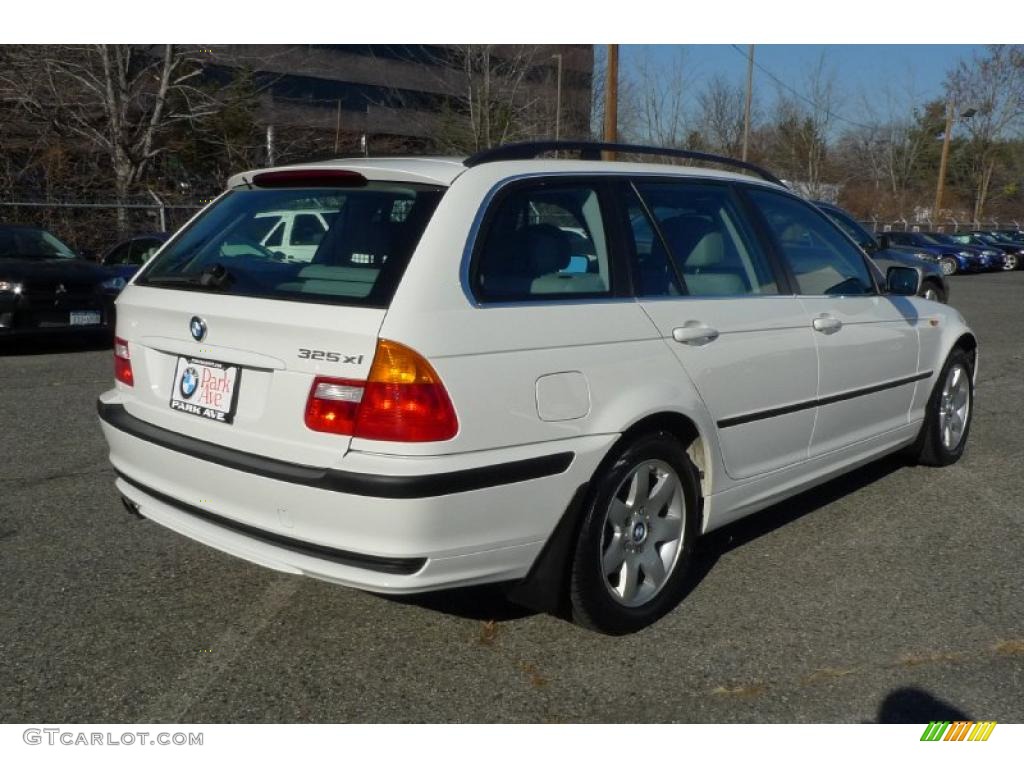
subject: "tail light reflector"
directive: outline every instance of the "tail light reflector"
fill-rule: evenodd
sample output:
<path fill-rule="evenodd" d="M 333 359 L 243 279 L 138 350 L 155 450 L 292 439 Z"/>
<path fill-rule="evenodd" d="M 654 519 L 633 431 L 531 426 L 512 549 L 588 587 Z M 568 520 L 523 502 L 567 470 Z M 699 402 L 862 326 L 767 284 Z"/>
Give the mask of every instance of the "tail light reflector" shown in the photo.
<path fill-rule="evenodd" d="M 312 430 L 353 436 L 366 439 L 402 442 L 422 442 L 448 440 L 458 432 L 458 422 L 453 406 L 440 378 L 429 363 L 415 351 L 396 342 L 380 339 L 367 381 L 318 377 L 313 382 L 305 414 L 306 425 Z"/>
<path fill-rule="evenodd" d="M 133 386 L 134 382 L 133 373 L 128 342 L 119 337 L 115 337 L 114 342 L 114 371 L 116 380 L 128 386 Z"/>

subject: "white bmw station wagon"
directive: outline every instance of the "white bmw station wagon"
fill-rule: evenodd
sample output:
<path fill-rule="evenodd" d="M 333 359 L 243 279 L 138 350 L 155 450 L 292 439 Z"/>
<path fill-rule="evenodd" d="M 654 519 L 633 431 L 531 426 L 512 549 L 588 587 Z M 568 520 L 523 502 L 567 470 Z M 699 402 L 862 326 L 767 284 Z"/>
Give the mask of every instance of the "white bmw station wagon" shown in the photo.
<path fill-rule="evenodd" d="M 268 567 L 382 593 L 408 593 L 489 582 L 510 582 L 512 596 L 607 633 L 632 632 L 654 621 L 680 602 L 697 537 L 883 455 L 905 449 L 911 460 L 936 466 L 954 463 L 963 453 L 972 416 L 978 342 L 955 308 L 915 297 L 922 276 L 914 268 L 892 267 L 886 276 L 823 214 L 762 169 L 731 159 L 687 151 L 578 142 L 507 145 L 463 159 L 354 159 L 242 173 L 140 271 L 118 299 L 114 388 L 101 396 L 97 410 L 127 508 L 196 541 Z M 309 231 L 309 253 L 298 260 L 268 244 L 266 226 L 291 211 L 316 216 L 326 227 Z M 600 161 L 600 150 L 685 158 L 691 165 Z"/>

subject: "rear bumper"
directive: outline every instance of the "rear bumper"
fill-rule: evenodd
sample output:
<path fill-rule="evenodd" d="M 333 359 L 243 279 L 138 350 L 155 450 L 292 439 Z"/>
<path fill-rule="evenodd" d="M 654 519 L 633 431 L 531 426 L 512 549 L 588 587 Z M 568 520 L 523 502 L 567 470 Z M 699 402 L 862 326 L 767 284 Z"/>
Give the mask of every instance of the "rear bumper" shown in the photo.
<path fill-rule="evenodd" d="M 378 592 L 405 593 L 525 577 L 579 485 L 587 481 L 616 436 L 594 436 L 478 453 L 430 457 L 399 457 L 349 453 L 336 469 L 305 467 L 229 450 L 160 429 L 132 417 L 111 391 L 99 403 L 100 420 L 118 476 L 117 488 L 146 518 L 210 546 L 264 566 Z"/>

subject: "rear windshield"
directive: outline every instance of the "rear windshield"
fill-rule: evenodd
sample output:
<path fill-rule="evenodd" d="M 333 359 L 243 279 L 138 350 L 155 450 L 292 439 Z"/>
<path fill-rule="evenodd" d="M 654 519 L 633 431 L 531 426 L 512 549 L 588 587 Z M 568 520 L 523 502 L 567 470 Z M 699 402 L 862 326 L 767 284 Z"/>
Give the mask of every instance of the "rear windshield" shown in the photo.
<path fill-rule="evenodd" d="M 369 182 L 362 186 L 343 189 L 251 189 L 231 191 L 175 238 L 147 267 L 136 283 L 142 285 L 311 302 L 387 307 L 412 253 L 441 196 L 442 188 L 422 185 Z"/>

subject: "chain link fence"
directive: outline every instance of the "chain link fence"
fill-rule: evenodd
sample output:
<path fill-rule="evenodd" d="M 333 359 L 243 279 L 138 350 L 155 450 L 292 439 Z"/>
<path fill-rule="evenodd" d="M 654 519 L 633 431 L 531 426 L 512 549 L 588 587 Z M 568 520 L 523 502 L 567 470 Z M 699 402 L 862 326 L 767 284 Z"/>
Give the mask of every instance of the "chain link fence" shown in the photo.
<path fill-rule="evenodd" d="M 863 227 L 874 233 L 881 233 L 893 231 L 932 232 L 944 232 L 951 233 L 976 230 L 986 231 L 991 230 L 1013 230 L 1020 231 L 1024 230 L 1024 220 L 1008 219 L 986 219 L 979 221 L 966 219 L 960 220 L 954 218 L 913 220 L 903 218 L 895 220 L 886 220 L 875 218 L 859 220 Z"/>

